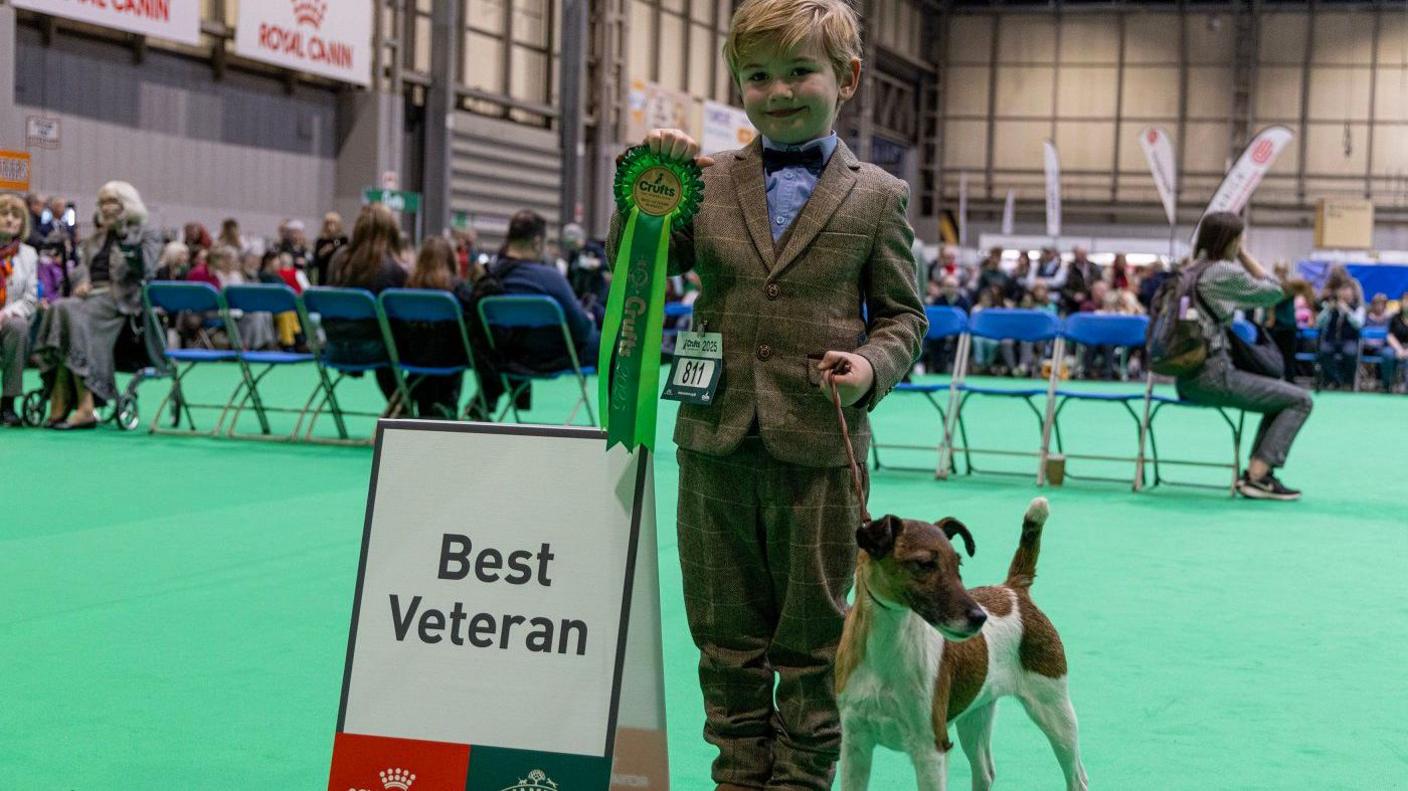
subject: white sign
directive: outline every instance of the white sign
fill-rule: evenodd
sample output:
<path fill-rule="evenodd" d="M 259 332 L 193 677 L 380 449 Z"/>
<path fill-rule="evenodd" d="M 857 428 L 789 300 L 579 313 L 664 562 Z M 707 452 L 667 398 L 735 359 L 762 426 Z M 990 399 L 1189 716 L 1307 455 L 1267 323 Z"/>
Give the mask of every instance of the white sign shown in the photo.
<path fill-rule="evenodd" d="M 1293 138 L 1293 132 L 1285 126 L 1270 126 L 1258 133 L 1244 150 L 1227 174 L 1205 210 L 1204 215 L 1214 212 L 1227 212 L 1240 213 L 1246 206 L 1265 174 L 1272 166 L 1280 153 Z"/>
<path fill-rule="evenodd" d="M 1151 126 L 1144 129 L 1140 134 L 1139 140 L 1164 207 L 1170 225 L 1176 224 L 1176 169 L 1172 142 L 1167 132 L 1160 128 Z"/>
<path fill-rule="evenodd" d="M 753 140 L 757 133 L 744 110 L 726 104 L 705 100 L 702 110 L 703 116 L 701 146 L 703 152 L 709 154 L 743 148 Z"/>
<path fill-rule="evenodd" d="M 366 0 L 240 0 L 235 52 L 244 57 L 323 77 L 364 86 L 370 85 L 372 44 L 372 2 Z"/>
<path fill-rule="evenodd" d="M 1058 153 L 1053 141 L 1047 140 L 1044 143 L 1044 157 L 1046 189 L 1046 227 L 1047 235 L 1054 238 L 1061 235 L 1061 204 L 1060 167 Z"/>
<path fill-rule="evenodd" d="M 26 120 L 26 146 L 48 149 L 59 149 L 61 144 L 61 124 L 60 119 L 37 116 L 28 116 Z"/>
<path fill-rule="evenodd" d="M 200 44 L 200 15 L 201 3 L 196 0 L 11 0 L 13 6 L 101 26 L 193 45 Z"/>
<path fill-rule="evenodd" d="M 654 531 L 648 460 L 619 448 L 606 452 L 604 433 L 596 429 L 384 421 L 379 424 L 338 732 L 343 733 L 610 759 L 618 721 L 618 695 L 626 656 L 625 629 L 636 577 L 634 543 L 642 530 Z M 624 725 L 652 728 L 650 706 Z M 650 680 L 639 676 L 631 682 L 649 688 Z M 640 561 L 654 565 L 654 553 Z"/>

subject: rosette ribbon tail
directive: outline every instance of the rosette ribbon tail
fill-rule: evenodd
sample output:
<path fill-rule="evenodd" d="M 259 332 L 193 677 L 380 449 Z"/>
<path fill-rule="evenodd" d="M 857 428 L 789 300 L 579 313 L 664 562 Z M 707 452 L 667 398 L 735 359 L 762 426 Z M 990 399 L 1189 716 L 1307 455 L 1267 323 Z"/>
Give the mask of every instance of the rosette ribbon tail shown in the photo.
<path fill-rule="evenodd" d="M 654 451 L 670 232 L 673 215 L 655 216 L 630 207 L 615 260 L 603 327 L 598 369 L 601 420 L 607 432 L 607 449 L 620 442 L 631 452 L 638 444 Z"/>

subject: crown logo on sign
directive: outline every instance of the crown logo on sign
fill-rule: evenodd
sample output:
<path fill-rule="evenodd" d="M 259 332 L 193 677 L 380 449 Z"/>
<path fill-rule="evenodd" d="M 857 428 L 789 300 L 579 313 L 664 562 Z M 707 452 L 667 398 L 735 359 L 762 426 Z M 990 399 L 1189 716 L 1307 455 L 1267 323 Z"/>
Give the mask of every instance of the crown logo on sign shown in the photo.
<path fill-rule="evenodd" d="M 295 20 L 300 24 L 305 24 L 316 28 L 320 28 L 327 11 L 327 0 L 292 0 Z"/>
<path fill-rule="evenodd" d="M 503 790 L 504 791 L 558 791 L 558 785 L 540 769 L 535 769 L 528 774 L 527 778 L 519 779 L 518 783 Z"/>
<path fill-rule="evenodd" d="M 397 768 L 385 769 L 379 773 L 381 782 L 385 790 L 407 791 L 414 784 L 416 776 L 408 770 Z"/>

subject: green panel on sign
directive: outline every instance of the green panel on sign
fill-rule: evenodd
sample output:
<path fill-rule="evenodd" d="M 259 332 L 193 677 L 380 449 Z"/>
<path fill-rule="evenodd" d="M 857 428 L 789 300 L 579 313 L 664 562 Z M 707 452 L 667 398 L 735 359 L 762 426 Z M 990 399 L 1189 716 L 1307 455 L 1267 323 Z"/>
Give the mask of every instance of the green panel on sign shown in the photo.
<path fill-rule="evenodd" d="M 469 769 L 466 791 L 608 791 L 610 784 L 611 762 L 609 758 L 491 747 L 472 746 L 470 752 Z"/>
<path fill-rule="evenodd" d="M 363 193 L 364 203 L 380 203 L 394 211 L 416 213 L 420 212 L 421 195 L 416 192 L 371 188 L 366 188 Z"/>

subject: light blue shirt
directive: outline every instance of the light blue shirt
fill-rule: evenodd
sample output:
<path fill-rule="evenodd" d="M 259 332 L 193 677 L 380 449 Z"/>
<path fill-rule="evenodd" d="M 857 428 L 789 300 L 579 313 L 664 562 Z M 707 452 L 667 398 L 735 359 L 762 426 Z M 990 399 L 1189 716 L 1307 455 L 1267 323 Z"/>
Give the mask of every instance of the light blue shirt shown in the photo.
<path fill-rule="evenodd" d="M 781 168 L 771 173 L 765 173 L 766 198 L 772 235 L 775 242 L 783 235 L 805 206 L 815 187 L 818 177 L 802 166 Z M 838 136 L 834 132 L 827 136 L 800 144 L 788 144 L 776 143 L 763 136 L 762 143 L 764 148 L 782 151 L 799 151 L 818 146 L 822 149 L 823 167 L 828 163 L 838 144 Z"/>

